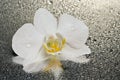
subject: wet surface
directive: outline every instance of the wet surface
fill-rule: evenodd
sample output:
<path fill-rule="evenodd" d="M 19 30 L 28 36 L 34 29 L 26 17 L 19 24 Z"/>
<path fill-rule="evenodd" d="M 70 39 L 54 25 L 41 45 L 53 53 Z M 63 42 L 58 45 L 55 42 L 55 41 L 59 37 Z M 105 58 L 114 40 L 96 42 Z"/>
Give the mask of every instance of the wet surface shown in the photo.
<path fill-rule="evenodd" d="M 88 27 L 90 32 L 89 37 L 87 41 L 87 45 L 89 45 L 92 51 L 93 52 L 89 55 L 85 55 L 92 60 L 91 61 L 85 64 L 77 64 L 73 62 L 67 61 L 63 62 L 64 72 L 62 75 L 61 79 L 64 80 L 120 80 L 120 7 L 120 1 L 118 0 L 66 0 L 16 0 L 0 0 L 0 80 L 53 80 L 53 75 L 51 74 L 40 73 L 34 74 L 30 74 L 26 73 L 22 70 L 22 66 L 12 63 L 12 60 L 11 60 L 14 55 L 14 54 L 11 48 L 11 43 L 12 37 L 16 30 L 20 27 L 25 23 L 32 23 L 33 21 L 34 14 L 37 9 L 42 7 L 47 9 L 51 12 L 58 18 L 61 14 L 66 13 L 71 15 L 81 20 L 83 20 Z"/>

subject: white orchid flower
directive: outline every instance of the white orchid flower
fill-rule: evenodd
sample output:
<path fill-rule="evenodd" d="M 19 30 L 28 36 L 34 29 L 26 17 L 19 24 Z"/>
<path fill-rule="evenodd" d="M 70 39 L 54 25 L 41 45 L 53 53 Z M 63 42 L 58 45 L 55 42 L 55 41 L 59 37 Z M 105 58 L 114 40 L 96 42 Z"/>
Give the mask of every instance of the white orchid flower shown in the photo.
<path fill-rule="evenodd" d="M 14 35 L 12 41 L 12 47 L 14 51 L 18 56 L 14 57 L 13 60 L 15 62 L 19 64 L 23 65 L 23 70 L 29 73 L 37 72 L 42 71 L 50 71 L 54 73 L 55 77 L 59 77 L 60 73 L 63 71 L 62 66 L 61 60 L 68 60 L 79 63 L 88 61 L 89 60 L 84 57 L 82 57 L 86 54 L 90 54 L 91 51 L 90 51 L 89 47 L 85 45 L 85 43 L 88 37 L 89 32 L 88 31 L 88 27 L 81 21 L 80 21 L 72 16 L 65 14 L 61 15 L 57 23 L 57 19 L 48 11 L 45 9 L 41 8 L 37 10 L 34 17 L 34 25 L 30 24 L 32 23 L 27 23 L 22 26 Z"/>

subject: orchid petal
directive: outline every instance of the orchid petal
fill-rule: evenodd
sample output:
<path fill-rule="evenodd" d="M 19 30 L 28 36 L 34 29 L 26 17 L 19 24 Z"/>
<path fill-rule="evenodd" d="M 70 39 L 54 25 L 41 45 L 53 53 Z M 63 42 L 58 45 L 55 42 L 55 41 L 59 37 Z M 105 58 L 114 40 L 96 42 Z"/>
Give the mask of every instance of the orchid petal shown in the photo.
<path fill-rule="evenodd" d="M 41 8 L 37 10 L 34 17 L 34 24 L 37 29 L 43 34 L 52 34 L 56 32 L 57 26 L 57 21 L 55 17 L 48 11 L 45 9 Z"/>
<path fill-rule="evenodd" d="M 39 53 L 40 48 L 42 47 L 43 37 L 41 34 L 36 31 L 32 24 L 28 23 L 26 24 L 25 24 L 19 29 L 18 30 L 14 35 L 12 41 L 12 47 L 16 54 L 22 58 L 26 59 L 31 58 L 35 56 Z"/>
<path fill-rule="evenodd" d="M 21 64 L 22 66 L 24 59 L 18 56 L 14 57 L 13 58 L 13 62 L 18 63 L 16 64 Z"/>
<path fill-rule="evenodd" d="M 36 61 L 34 62 L 30 64 L 28 64 L 23 66 L 23 70 L 29 73 L 37 72 L 42 71 L 43 71 L 46 66 L 47 66 L 47 62 L 45 61 Z"/>
<path fill-rule="evenodd" d="M 81 61 L 80 60 L 79 58 L 81 57 L 81 58 L 85 58 L 84 59 L 84 61 L 86 60 L 85 57 L 83 57 L 80 56 L 84 56 L 86 54 L 90 54 L 91 52 L 88 46 L 84 45 L 81 45 L 83 46 L 79 49 L 75 49 L 71 47 L 68 45 L 67 44 L 61 52 L 60 56 L 61 58 L 59 59 L 64 60 L 70 60 L 71 62 L 71 60 L 75 62 L 79 62 L 78 61 L 82 62 L 84 62 L 82 61 L 83 59 Z"/>
<path fill-rule="evenodd" d="M 86 63 L 90 61 L 91 60 L 85 57 L 87 56 L 84 55 L 82 56 L 71 58 L 67 59 L 70 61 L 72 61 L 78 63 Z"/>
<path fill-rule="evenodd" d="M 64 70 L 60 67 L 55 67 L 51 69 L 52 72 L 55 78 L 55 80 L 59 80 L 60 76 L 63 71 Z"/>
<path fill-rule="evenodd" d="M 80 48 L 81 46 L 82 43 L 83 45 L 86 41 L 88 37 L 88 27 L 81 21 L 80 21 L 72 16 L 66 14 L 62 14 L 64 15 L 61 15 L 59 19 L 58 32 L 66 38 L 67 42 L 71 47 L 76 48 Z"/>
<path fill-rule="evenodd" d="M 24 70 L 29 73 L 41 71 L 46 67 L 48 63 L 47 62 L 47 58 L 48 60 L 49 56 L 46 56 L 46 54 L 43 48 L 42 48 L 39 54 L 37 55 L 33 58 L 31 58 L 24 60 L 23 65 L 23 70 Z"/>

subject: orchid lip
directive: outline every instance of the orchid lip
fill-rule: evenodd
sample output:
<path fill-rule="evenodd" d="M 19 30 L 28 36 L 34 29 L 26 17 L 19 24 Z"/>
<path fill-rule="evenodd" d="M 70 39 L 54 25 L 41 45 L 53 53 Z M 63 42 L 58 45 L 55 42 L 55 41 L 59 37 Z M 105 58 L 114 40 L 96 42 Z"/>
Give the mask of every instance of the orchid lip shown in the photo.
<path fill-rule="evenodd" d="M 49 36 L 45 43 L 43 44 L 44 50 L 45 50 L 47 54 L 53 55 L 57 55 L 59 52 L 60 54 L 60 52 L 64 47 L 66 43 L 66 39 L 64 38 L 61 39 L 61 38 L 54 36 Z"/>

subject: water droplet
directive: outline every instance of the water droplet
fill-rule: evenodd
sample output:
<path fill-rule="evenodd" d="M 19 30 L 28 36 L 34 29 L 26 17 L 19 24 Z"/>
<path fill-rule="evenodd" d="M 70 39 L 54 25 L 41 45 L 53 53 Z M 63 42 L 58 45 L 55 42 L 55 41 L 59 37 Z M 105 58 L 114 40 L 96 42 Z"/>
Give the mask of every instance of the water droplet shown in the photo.
<path fill-rule="evenodd" d="M 47 0 L 48 5 L 49 4 L 53 4 L 53 1 L 51 0 Z"/>
<path fill-rule="evenodd" d="M 76 28 L 72 27 L 71 30 L 74 31 L 75 29 Z"/>
<path fill-rule="evenodd" d="M 31 44 L 29 43 L 25 46 L 29 48 L 30 46 L 31 48 Z"/>
<path fill-rule="evenodd" d="M 60 55 L 60 52 L 57 54 Z"/>

